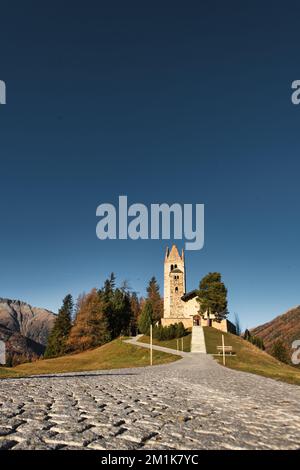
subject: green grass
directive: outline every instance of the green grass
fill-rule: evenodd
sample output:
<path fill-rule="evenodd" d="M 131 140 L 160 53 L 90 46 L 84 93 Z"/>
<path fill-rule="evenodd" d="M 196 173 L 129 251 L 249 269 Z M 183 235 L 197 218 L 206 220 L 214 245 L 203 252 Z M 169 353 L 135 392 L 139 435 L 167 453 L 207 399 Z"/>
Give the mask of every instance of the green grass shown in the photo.
<path fill-rule="evenodd" d="M 161 341 L 156 339 L 153 339 L 153 344 L 156 345 L 164 347 L 173 349 L 177 350 L 177 339 L 165 340 Z M 183 337 L 183 351 L 186 352 L 190 352 L 191 346 L 191 334 L 189 334 Z M 144 343 L 148 343 L 151 341 L 150 340 L 149 336 L 144 336 L 139 339 L 140 342 Z M 181 337 L 178 341 L 179 346 L 179 350 L 181 350 Z"/>
<path fill-rule="evenodd" d="M 0 370 L 0 379 L 3 378 L 17 376 L 19 375 L 13 370 L 9 368 L 3 367 L 1 365 Z"/>
<path fill-rule="evenodd" d="M 223 333 L 225 338 L 225 345 L 232 346 L 236 356 L 232 356 L 226 355 L 226 366 L 230 368 L 256 374 L 294 384 L 300 385 L 300 369 L 282 363 L 277 360 L 265 352 L 259 349 L 250 343 L 235 335 L 228 333 Z M 204 327 L 204 331 L 207 353 L 212 354 L 216 354 L 216 346 L 222 345 L 222 332 L 214 328 L 208 327 Z M 222 363 L 222 356 L 214 356 L 221 365 Z"/>
<path fill-rule="evenodd" d="M 22 364 L 13 368 L 0 368 L 0 378 L 24 376 L 55 373 L 76 372 L 124 368 L 129 367 L 140 367 L 149 365 L 150 361 L 150 355 L 149 350 L 125 343 L 120 338 L 98 348 L 80 353 L 76 354 L 62 356 L 57 358 L 40 360 L 30 363 Z M 179 359 L 177 356 L 158 351 L 153 351 L 153 364 L 155 365 L 168 363 Z"/>

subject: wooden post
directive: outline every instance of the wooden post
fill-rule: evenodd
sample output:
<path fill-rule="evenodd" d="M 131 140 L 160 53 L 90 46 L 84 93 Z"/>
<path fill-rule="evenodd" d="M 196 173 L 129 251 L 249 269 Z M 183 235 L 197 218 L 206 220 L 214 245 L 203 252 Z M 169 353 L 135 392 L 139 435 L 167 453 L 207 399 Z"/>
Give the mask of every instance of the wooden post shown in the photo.
<path fill-rule="evenodd" d="M 179 339 L 176 340 L 177 344 L 177 351 L 179 351 Z"/>
<path fill-rule="evenodd" d="M 223 364 L 225 367 L 225 361 L 226 363 L 225 358 L 225 345 L 224 338 L 224 334 L 222 334 L 222 341 L 223 357 Z"/>
<path fill-rule="evenodd" d="M 152 367 L 153 363 L 153 358 L 152 343 L 152 323 L 150 326 L 150 364 Z"/>
<path fill-rule="evenodd" d="M 183 352 L 184 347 L 183 349 L 183 336 L 181 339 L 181 349 Z"/>

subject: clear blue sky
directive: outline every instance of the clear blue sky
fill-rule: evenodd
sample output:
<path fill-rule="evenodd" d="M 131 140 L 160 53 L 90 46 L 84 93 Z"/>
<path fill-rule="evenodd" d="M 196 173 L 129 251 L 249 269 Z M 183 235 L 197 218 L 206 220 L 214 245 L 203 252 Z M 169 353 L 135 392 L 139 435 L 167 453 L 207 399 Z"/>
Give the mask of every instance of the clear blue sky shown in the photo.
<path fill-rule="evenodd" d="M 299 280 L 300 276 L 299 241 L 300 106 L 291 105 L 291 82 L 300 78 L 299 51 L 299 2 L 219 1 L 164 2 L 40 1 L 1 2 L 0 57 L 0 79 L 7 83 L 7 106 L 0 106 L 0 149 L 1 171 L 0 198 L 0 296 L 18 298 L 56 311 L 65 295 L 70 292 L 76 297 L 81 292 L 100 285 L 112 270 L 120 281 L 125 279 L 142 295 L 149 277 L 156 275 L 162 287 L 164 241 L 99 241 L 95 234 L 97 204 L 116 201 L 119 194 L 127 194 L 130 202 L 204 203 L 206 210 L 205 248 L 200 251 L 186 253 L 188 290 L 194 288 L 208 271 L 221 271 L 229 292 L 229 308 L 240 315 L 244 327 L 259 324 L 300 303 Z"/>

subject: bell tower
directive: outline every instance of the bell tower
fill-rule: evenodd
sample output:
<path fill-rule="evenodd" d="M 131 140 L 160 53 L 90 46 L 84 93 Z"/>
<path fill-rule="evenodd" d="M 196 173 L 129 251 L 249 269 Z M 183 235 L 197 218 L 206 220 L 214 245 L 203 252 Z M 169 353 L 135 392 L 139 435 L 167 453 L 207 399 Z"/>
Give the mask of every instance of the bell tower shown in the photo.
<path fill-rule="evenodd" d="M 183 315 L 183 303 L 181 297 L 186 293 L 185 274 L 185 269 L 184 250 L 182 250 L 182 254 L 180 255 L 176 246 L 177 245 L 173 245 L 170 252 L 167 247 L 164 264 L 164 318 L 181 318 Z"/>

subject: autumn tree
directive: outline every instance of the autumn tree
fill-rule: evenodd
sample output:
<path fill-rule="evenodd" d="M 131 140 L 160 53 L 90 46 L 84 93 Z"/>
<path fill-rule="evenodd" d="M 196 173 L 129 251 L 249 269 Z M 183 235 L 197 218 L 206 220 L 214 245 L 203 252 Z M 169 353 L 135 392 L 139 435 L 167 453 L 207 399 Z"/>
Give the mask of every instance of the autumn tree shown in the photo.
<path fill-rule="evenodd" d="M 102 345 L 110 340 L 110 334 L 107 319 L 105 314 L 103 301 L 97 290 L 93 289 L 90 293 L 86 295 L 81 304 L 80 310 L 78 311 L 75 323 L 71 330 L 68 345 L 71 351 L 77 350 L 81 351 Z"/>
<path fill-rule="evenodd" d="M 68 338 L 72 325 L 73 301 L 72 296 L 69 294 L 64 298 L 62 307 L 60 309 L 57 316 L 52 330 L 49 336 L 45 352 L 44 357 L 50 357 L 59 356 L 65 354 L 67 347 L 67 342 Z"/>

